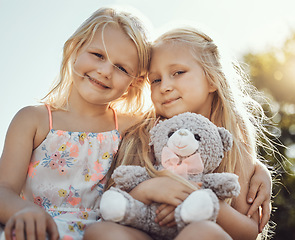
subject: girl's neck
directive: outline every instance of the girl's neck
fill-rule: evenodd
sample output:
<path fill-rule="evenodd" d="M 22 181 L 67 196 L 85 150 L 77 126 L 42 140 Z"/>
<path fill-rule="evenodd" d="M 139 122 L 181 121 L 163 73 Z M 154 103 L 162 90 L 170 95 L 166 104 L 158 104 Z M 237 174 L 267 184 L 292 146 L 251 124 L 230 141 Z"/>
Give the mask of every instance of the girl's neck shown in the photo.
<path fill-rule="evenodd" d="M 53 129 L 57 130 L 61 130 L 73 132 L 91 132 L 96 133 L 105 132 L 116 129 L 115 118 L 114 113 L 110 107 L 103 107 L 97 106 L 84 108 L 79 105 L 75 105 L 69 102 L 69 111 L 53 111 Z"/>
<path fill-rule="evenodd" d="M 71 95 L 69 99 L 68 110 L 70 112 L 76 115 L 78 115 L 88 117 L 96 117 L 104 115 L 111 111 L 109 103 L 105 104 L 94 104 L 84 101 L 79 100 L 81 99 L 77 99 Z"/>

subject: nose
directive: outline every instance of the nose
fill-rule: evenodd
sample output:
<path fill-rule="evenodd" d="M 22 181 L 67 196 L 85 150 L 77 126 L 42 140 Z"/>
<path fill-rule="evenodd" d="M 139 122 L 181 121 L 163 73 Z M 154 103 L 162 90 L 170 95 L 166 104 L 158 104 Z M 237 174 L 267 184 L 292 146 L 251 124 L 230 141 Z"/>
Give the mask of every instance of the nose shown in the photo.
<path fill-rule="evenodd" d="M 103 76 L 109 79 L 111 78 L 112 72 L 114 67 L 112 63 L 108 60 L 102 62 L 100 62 L 98 67 L 97 68 L 97 72 Z"/>
<path fill-rule="evenodd" d="M 170 79 L 166 77 L 162 77 L 162 79 L 160 85 L 160 89 L 161 93 L 164 93 L 172 91 L 173 87 L 172 88 L 172 83 Z"/>
<path fill-rule="evenodd" d="M 182 136 L 187 136 L 188 134 L 189 133 L 185 130 L 184 129 L 180 129 L 178 132 L 179 135 Z"/>

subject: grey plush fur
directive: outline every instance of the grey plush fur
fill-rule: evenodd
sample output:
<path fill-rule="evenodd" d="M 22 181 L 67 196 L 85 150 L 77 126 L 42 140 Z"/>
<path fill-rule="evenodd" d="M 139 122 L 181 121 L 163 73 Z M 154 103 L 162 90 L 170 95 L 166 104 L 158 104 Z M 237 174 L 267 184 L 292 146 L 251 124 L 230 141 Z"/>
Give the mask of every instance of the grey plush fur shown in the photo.
<path fill-rule="evenodd" d="M 117 186 L 105 192 L 101 200 L 100 212 L 103 220 L 113 221 L 140 229 L 146 232 L 155 239 L 172 239 L 188 224 L 193 221 L 208 220 L 215 221 L 219 210 L 219 203 L 218 199 L 230 198 L 238 195 L 240 191 L 240 186 L 238 182 L 238 176 L 231 173 L 212 173 L 219 165 L 224 156 L 224 152 L 229 151 L 232 146 L 232 136 L 226 129 L 218 127 L 203 116 L 193 113 L 183 113 L 166 120 L 160 122 L 150 130 L 150 145 L 154 147 L 155 161 L 155 167 L 158 171 L 163 169 L 161 162 L 162 151 L 164 147 L 167 147 L 167 143 L 172 133 L 180 129 L 185 129 L 190 131 L 198 140 L 198 147 L 197 151 L 200 155 L 204 165 L 203 172 L 196 174 L 188 174 L 188 180 L 203 183 L 202 189 L 195 191 L 181 204 L 175 210 L 175 218 L 177 225 L 176 227 L 161 227 L 154 221 L 156 217 L 155 211 L 159 207 L 160 203 L 154 203 L 148 206 L 132 198 L 128 193 L 136 186 L 140 183 L 150 178 L 145 168 L 138 166 L 121 166 L 116 169 L 112 176 Z M 183 161 L 185 157 L 179 157 Z M 185 217 L 188 213 L 189 217 Z"/>

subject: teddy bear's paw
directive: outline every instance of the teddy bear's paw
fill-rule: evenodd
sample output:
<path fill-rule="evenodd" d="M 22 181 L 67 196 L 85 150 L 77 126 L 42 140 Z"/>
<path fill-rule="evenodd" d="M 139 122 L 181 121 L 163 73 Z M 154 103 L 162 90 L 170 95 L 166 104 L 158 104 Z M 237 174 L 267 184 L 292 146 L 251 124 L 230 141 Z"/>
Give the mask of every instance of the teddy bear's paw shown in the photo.
<path fill-rule="evenodd" d="M 116 191 L 115 191 L 110 190 L 105 192 L 102 196 L 100 204 L 100 212 L 104 220 L 112 221 L 117 222 L 122 221 L 125 215 L 127 207 L 128 201 L 122 194 Z"/>
<path fill-rule="evenodd" d="M 211 196 L 207 191 L 201 190 L 197 190 L 190 194 L 182 204 L 180 212 L 181 219 L 186 223 L 190 223 L 192 222 L 211 219 L 211 218 L 214 213 L 214 203 Z"/>

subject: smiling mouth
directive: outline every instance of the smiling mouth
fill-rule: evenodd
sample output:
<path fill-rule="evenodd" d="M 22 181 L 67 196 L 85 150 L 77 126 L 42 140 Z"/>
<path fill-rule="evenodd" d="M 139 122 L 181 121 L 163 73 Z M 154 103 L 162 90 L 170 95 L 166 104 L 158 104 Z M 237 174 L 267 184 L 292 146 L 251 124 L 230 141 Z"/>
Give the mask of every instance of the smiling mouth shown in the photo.
<path fill-rule="evenodd" d="M 169 104 L 174 102 L 180 99 L 180 96 L 179 98 L 171 99 L 164 102 L 161 104 L 164 105 Z"/>
<path fill-rule="evenodd" d="M 86 73 L 86 76 L 91 82 L 100 86 L 106 89 L 110 89 L 111 88 L 107 86 L 101 82 L 97 80 L 92 78 L 88 75 Z"/>

